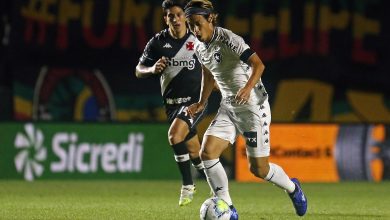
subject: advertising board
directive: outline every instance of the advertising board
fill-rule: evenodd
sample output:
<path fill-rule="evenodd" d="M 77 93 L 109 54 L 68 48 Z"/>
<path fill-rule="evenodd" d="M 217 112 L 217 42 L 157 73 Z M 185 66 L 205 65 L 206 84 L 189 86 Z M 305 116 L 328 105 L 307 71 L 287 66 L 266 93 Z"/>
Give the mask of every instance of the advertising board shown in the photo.
<path fill-rule="evenodd" d="M 385 127 L 381 125 L 357 125 L 319 124 L 273 124 L 270 131 L 271 137 L 271 151 L 270 162 L 280 165 L 290 177 L 298 177 L 301 181 L 312 182 L 337 182 L 343 180 L 361 180 L 380 181 L 383 177 L 384 165 L 387 159 L 381 156 L 381 152 L 385 152 L 386 148 L 381 144 L 385 139 Z M 237 181 L 260 181 L 249 172 L 245 149 L 245 141 L 241 136 L 236 143 L 236 168 L 235 176 Z"/>

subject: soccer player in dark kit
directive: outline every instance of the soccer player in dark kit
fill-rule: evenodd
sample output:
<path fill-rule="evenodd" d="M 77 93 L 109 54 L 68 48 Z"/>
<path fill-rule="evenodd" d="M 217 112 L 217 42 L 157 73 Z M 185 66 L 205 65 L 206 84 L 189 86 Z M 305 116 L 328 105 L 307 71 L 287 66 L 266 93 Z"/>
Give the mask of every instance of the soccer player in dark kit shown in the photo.
<path fill-rule="evenodd" d="M 200 144 L 196 129 L 197 124 L 204 114 L 204 111 L 197 114 L 195 118 L 191 118 L 184 109 L 191 104 L 196 103 L 199 99 L 202 76 L 200 63 L 195 56 L 194 46 L 195 38 L 187 28 L 183 6 L 180 1 L 172 0 L 165 0 L 162 4 L 164 15 L 164 19 L 168 27 L 155 35 L 147 44 L 136 68 L 136 77 L 141 78 L 156 75 L 160 77 L 161 92 L 170 126 L 168 133 L 168 140 L 173 150 L 175 159 L 178 165 L 182 178 L 182 183 L 181 192 L 179 200 L 179 206 L 184 206 L 192 202 L 193 196 L 196 190 L 191 173 L 191 162 L 198 171 L 203 172 L 203 165 L 199 157 Z"/>

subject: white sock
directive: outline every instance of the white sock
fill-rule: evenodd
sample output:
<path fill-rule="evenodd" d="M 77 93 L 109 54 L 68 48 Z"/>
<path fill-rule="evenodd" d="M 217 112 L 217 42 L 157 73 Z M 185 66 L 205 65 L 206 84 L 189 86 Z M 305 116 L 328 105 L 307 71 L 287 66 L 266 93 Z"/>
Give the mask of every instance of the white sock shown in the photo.
<path fill-rule="evenodd" d="M 228 178 L 224 169 L 222 165 L 219 160 L 220 159 L 212 159 L 214 160 L 209 160 L 203 161 L 204 166 L 205 168 L 205 172 L 207 179 L 208 182 L 215 195 L 224 200 L 229 206 L 232 205 L 232 201 L 229 193 L 228 182 Z"/>
<path fill-rule="evenodd" d="M 269 171 L 265 179 L 266 180 L 285 190 L 289 193 L 292 193 L 295 189 L 295 185 L 290 179 L 281 167 L 276 164 L 270 163 L 269 162 L 270 167 Z"/>

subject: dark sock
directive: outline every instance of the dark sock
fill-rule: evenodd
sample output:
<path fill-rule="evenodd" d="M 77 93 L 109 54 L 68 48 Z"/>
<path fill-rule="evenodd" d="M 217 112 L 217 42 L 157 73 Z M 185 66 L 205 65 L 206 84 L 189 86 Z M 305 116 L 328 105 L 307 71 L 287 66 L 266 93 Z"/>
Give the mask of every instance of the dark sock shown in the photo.
<path fill-rule="evenodd" d="M 178 167 L 182 177 L 182 181 L 183 185 L 192 185 L 193 183 L 191 172 L 191 163 L 189 159 L 189 156 L 188 151 L 184 142 L 180 142 L 180 143 L 172 145 L 173 150 L 175 155 L 175 159 L 178 165 Z"/>
<path fill-rule="evenodd" d="M 205 172 L 204 174 L 204 169 L 203 165 L 202 168 L 198 168 L 199 166 L 202 162 L 200 158 L 201 157 L 199 157 L 191 159 L 191 161 L 194 166 L 197 170 L 200 175 L 200 177 L 205 179 L 206 177 Z"/>
<path fill-rule="evenodd" d="M 200 164 L 201 164 L 202 161 L 201 161 L 200 157 L 195 158 L 191 159 L 192 164 L 196 167 Z"/>

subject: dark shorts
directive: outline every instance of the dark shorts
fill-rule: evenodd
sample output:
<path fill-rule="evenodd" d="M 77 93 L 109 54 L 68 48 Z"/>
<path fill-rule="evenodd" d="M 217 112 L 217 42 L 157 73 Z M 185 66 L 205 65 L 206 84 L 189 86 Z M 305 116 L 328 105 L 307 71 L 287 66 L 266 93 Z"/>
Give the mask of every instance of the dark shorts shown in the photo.
<path fill-rule="evenodd" d="M 202 112 L 197 113 L 194 118 L 192 118 L 186 113 L 185 109 L 188 105 L 182 105 L 178 106 L 166 106 L 166 113 L 169 123 L 172 124 L 175 118 L 178 118 L 186 122 L 188 126 L 190 131 L 185 140 L 189 140 L 197 134 L 196 127 L 197 125 L 205 115 L 207 111 L 207 105 L 205 108 Z"/>

